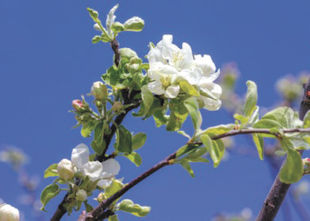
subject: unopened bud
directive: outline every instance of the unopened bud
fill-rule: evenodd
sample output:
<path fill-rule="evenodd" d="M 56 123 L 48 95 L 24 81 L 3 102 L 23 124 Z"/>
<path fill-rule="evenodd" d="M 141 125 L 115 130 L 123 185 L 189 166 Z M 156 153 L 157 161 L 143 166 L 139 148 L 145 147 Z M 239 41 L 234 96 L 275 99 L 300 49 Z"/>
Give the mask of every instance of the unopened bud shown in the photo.
<path fill-rule="evenodd" d="M 123 106 L 121 102 L 117 101 L 115 102 L 114 103 L 112 107 L 112 111 L 117 112 L 119 112 L 122 108 Z"/>
<path fill-rule="evenodd" d="M 76 111 L 80 110 L 83 106 L 83 102 L 81 100 L 77 99 L 76 99 L 72 101 L 72 105 L 73 107 Z"/>
<path fill-rule="evenodd" d="M 83 202 L 84 201 L 87 199 L 87 194 L 85 190 L 81 189 L 79 189 L 76 194 L 76 200 L 79 201 Z"/>
<path fill-rule="evenodd" d="M 133 17 L 127 20 L 124 24 L 125 30 L 128 31 L 141 31 L 144 27 L 144 20 L 139 17 L 135 17 L 137 16 Z"/>
<path fill-rule="evenodd" d="M 20 219 L 20 217 L 19 210 L 12 206 L 8 204 L 0 204 L 0 220 L 7 221 L 19 221 Z"/>
<path fill-rule="evenodd" d="M 99 193 L 96 199 L 99 203 L 102 202 L 107 199 L 107 198 L 104 193 L 100 192 L 102 193 Z"/>
<path fill-rule="evenodd" d="M 135 51 L 129 48 L 120 48 L 119 51 L 121 58 L 125 58 L 129 59 L 134 58 L 138 58 L 138 57 Z"/>
<path fill-rule="evenodd" d="M 97 23 L 95 24 L 94 24 L 93 28 L 98 31 L 101 31 L 100 27 Z"/>
<path fill-rule="evenodd" d="M 91 94 L 98 100 L 105 100 L 107 98 L 108 94 L 107 88 L 106 85 L 105 85 L 100 81 L 96 81 L 98 82 L 94 82 L 91 88 Z"/>
<path fill-rule="evenodd" d="M 74 169 L 73 165 L 71 161 L 67 159 L 63 159 L 58 163 L 57 170 L 60 178 L 61 178 L 65 180 L 69 180 L 73 178 L 74 176 Z"/>
<path fill-rule="evenodd" d="M 124 25 L 119 22 L 114 22 L 112 25 L 111 29 L 112 29 L 114 33 L 118 33 L 122 31 L 124 31 Z"/>

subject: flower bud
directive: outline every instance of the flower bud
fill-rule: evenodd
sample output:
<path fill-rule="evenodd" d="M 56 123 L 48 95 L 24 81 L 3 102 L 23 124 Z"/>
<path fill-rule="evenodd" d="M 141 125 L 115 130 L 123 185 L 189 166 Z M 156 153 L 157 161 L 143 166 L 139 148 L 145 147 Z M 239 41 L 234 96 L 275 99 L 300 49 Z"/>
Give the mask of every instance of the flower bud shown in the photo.
<path fill-rule="evenodd" d="M 81 189 L 79 189 L 76 194 L 76 200 L 79 201 L 83 202 L 84 201 L 87 199 L 87 194 L 85 190 Z"/>
<path fill-rule="evenodd" d="M 121 58 L 125 58 L 129 59 L 134 58 L 138 58 L 138 57 L 135 51 L 129 48 L 120 48 L 119 51 Z"/>
<path fill-rule="evenodd" d="M 72 105 L 75 110 L 78 111 L 83 107 L 83 102 L 81 101 L 82 100 L 76 99 L 72 101 Z"/>
<path fill-rule="evenodd" d="M 101 31 L 100 27 L 96 22 L 93 27 L 95 30 L 100 31 Z"/>
<path fill-rule="evenodd" d="M 19 221 L 20 219 L 19 210 L 15 208 L 8 204 L 1 204 L 0 207 L 0 220 L 7 221 Z"/>
<path fill-rule="evenodd" d="M 119 22 L 115 22 L 113 23 L 111 28 L 114 33 L 118 33 L 122 31 L 124 31 L 124 25 Z"/>
<path fill-rule="evenodd" d="M 135 17 L 137 16 L 133 17 L 127 20 L 124 24 L 125 30 L 128 31 L 141 31 L 144 27 L 144 20 L 139 17 Z"/>
<path fill-rule="evenodd" d="M 91 94 L 98 100 L 103 100 L 107 98 L 108 94 L 107 88 L 106 85 L 105 85 L 100 81 L 96 81 L 98 82 L 94 82 L 91 88 Z"/>
<path fill-rule="evenodd" d="M 121 102 L 118 101 L 114 102 L 114 103 L 112 107 L 112 111 L 117 112 L 118 112 L 122 109 L 122 105 L 123 106 Z"/>
<path fill-rule="evenodd" d="M 74 176 L 74 169 L 73 165 L 71 161 L 67 159 L 63 159 L 58 163 L 57 170 L 60 178 L 61 178 L 65 180 L 68 180 L 73 178 Z"/>
<path fill-rule="evenodd" d="M 102 202 L 107 199 L 107 198 L 104 193 L 100 192 L 102 193 L 99 193 L 96 199 L 99 203 Z"/>

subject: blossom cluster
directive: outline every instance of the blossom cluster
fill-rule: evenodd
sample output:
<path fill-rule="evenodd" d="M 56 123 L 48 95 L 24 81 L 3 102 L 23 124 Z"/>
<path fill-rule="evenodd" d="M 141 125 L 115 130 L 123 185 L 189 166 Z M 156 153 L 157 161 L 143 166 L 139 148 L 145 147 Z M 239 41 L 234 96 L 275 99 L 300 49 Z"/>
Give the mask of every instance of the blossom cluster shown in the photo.
<path fill-rule="evenodd" d="M 220 97 L 222 93 L 221 86 L 212 82 L 217 79 L 221 71 L 216 71 L 216 67 L 210 55 L 197 55 L 193 56 L 191 48 L 189 44 L 185 43 L 182 44 L 182 49 L 172 43 L 173 39 L 172 35 L 163 35 L 162 40 L 154 47 L 152 47 L 147 55 L 149 62 L 149 69 L 147 74 L 151 81 L 148 85 L 148 89 L 153 93 L 157 95 L 162 95 L 167 98 L 175 98 L 180 94 L 182 87 L 180 87 L 180 82 L 185 80 L 189 84 L 195 87 L 199 94 L 197 98 L 204 108 L 210 110 L 217 110 L 221 105 Z"/>
<path fill-rule="evenodd" d="M 87 176 L 92 182 L 97 182 L 97 186 L 101 188 L 105 188 L 109 186 L 112 182 L 113 178 L 118 174 L 120 170 L 120 166 L 118 162 L 114 159 L 109 159 L 103 162 L 95 161 L 89 161 L 89 149 L 86 145 L 82 143 L 73 148 L 71 156 L 71 161 L 67 159 L 62 159 L 58 164 L 57 170 L 59 175 L 62 179 L 67 180 L 71 179 L 78 173 L 85 177 Z"/>

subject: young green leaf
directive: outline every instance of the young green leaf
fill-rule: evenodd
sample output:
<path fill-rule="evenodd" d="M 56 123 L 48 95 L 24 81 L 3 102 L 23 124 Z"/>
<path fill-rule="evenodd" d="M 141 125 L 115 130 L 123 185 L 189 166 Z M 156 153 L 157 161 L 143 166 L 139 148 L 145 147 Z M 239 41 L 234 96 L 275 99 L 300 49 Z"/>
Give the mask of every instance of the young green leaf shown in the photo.
<path fill-rule="evenodd" d="M 50 200 L 59 194 L 60 190 L 61 191 L 58 185 L 54 183 L 45 187 L 43 191 L 42 190 L 40 198 L 42 205 L 41 210 L 45 211 L 45 207 Z"/>
<path fill-rule="evenodd" d="M 264 145 L 264 141 L 262 136 L 258 134 L 253 134 L 253 140 L 256 146 L 259 156 L 260 159 L 263 160 L 264 153 L 263 151 Z"/>
<path fill-rule="evenodd" d="M 303 128 L 310 128 L 310 111 L 308 111 L 304 117 L 303 122 Z"/>
<path fill-rule="evenodd" d="M 132 214 L 138 217 L 143 217 L 147 215 L 150 212 L 151 208 L 147 206 L 142 206 L 138 204 L 132 203 L 134 202 L 129 199 L 124 199 L 124 200 L 120 202 L 117 206 L 118 209 Z"/>
<path fill-rule="evenodd" d="M 53 164 L 51 165 L 45 170 L 44 174 L 44 178 L 52 177 L 54 176 L 58 176 L 57 168 L 58 164 Z"/>
<path fill-rule="evenodd" d="M 136 150 L 142 147 L 144 144 L 146 140 L 146 136 L 147 137 L 145 133 L 138 133 L 133 136 L 132 137 L 132 149 L 135 150 Z"/>
<path fill-rule="evenodd" d="M 122 125 L 120 125 L 117 129 L 116 138 L 115 149 L 120 152 L 125 153 L 126 153 L 130 154 L 132 151 L 132 136 L 130 132 Z"/>
<path fill-rule="evenodd" d="M 194 172 L 191 167 L 189 162 L 185 159 L 184 159 L 180 161 L 180 165 L 193 177 L 195 176 L 194 173 Z"/>
<path fill-rule="evenodd" d="M 212 141 L 208 134 L 202 134 L 200 137 L 200 138 L 202 142 L 208 150 L 210 156 L 214 163 L 214 167 L 217 167 L 219 164 L 224 154 L 225 148 L 223 142 L 220 140 Z"/>
<path fill-rule="evenodd" d="M 207 128 L 207 129 L 202 132 L 203 133 L 204 133 L 215 136 L 218 135 L 226 133 L 234 129 L 235 125 L 233 124 L 223 124 L 216 126 Z"/>
<path fill-rule="evenodd" d="M 190 84 L 185 80 L 181 80 L 179 83 L 179 85 L 184 92 L 191 96 L 196 96 L 196 97 L 200 95 L 198 91 L 195 88 L 195 87 Z"/>
<path fill-rule="evenodd" d="M 184 102 L 184 104 L 191 117 L 196 133 L 197 132 L 200 130 L 202 122 L 202 119 L 201 114 L 199 110 L 199 106 L 197 100 L 194 98 L 193 97 L 186 99 Z"/>
<path fill-rule="evenodd" d="M 280 180 L 281 182 L 289 184 L 297 182 L 302 178 L 303 174 L 303 165 L 301 157 L 298 151 L 294 150 L 296 149 L 287 148 L 287 157 L 284 166 L 281 168 L 280 173 Z"/>
<path fill-rule="evenodd" d="M 99 155 L 101 155 L 105 147 L 105 142 L 103 138 L 104 134 L 104 124 L 105 123 L 101 122 L 97 124 L 94 130 L 94 139 L 91 144 L 92 147 L 95 152 Z"/>
<path fill-rule="evenodd" d="M 116 215 L 111 215 L 113 216 L 109 216 L 108 221 L 119 221 L 118 216 Z"/>
<path fill-rule="evenodd" d="M 149 90 L 146 85 L 141 88 L 141 93 L 142 99 L 144 106 L 144 115 L 149 112 L 150 108 L 152 105 L 154 100 L 153 95 Z"/>
<path fill-rule="evenodd" d="M 129 154 L 124 154 L 124 156 L 130 160 L 132 162 L 138 167 L 142 164 L 142 159 L 140 155 L 136 152 L 132 152 Z"/>
<path fill-rule="evenodd" d="M 104 193 L 105 197 L 105 198 L 109 198 L 110 197 L 122 188 L 124 187 L 124 184 L 120 181 L 115 179 L 111 182 L 113 183 L 108 187 L 106 188 Z"/>
<path fill-rule="evenodd" d="M 169 102 L 170 115 L 166 130 L 167 129 L 169 131 L 175 131 L 179 130 L 186 119 L 188 114 L 188 111 L 183 102 L 177 99 L 174 99 Z"/>
<path fill-rule="evenodd" d="M 248 89 L 247 90 L 246 97 L 246 101 L 244 107 L 244 112 L 245 116 L 250 117 L 254 111 L 256 107 L 257 99 L 257 87 L 255 83 L 256 82 L 251 81 L 247 81 L 246 84 Z"/>

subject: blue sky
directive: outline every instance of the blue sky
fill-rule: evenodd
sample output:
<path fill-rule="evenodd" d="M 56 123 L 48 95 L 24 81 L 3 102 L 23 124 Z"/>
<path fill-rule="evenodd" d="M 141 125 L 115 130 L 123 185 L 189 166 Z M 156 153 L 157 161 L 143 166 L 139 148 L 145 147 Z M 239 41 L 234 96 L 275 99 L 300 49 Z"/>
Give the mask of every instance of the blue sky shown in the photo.
<path fill-rule="evenodd" d="M 0 0 L 0 91 L 1 99 L 0 124 L 0 146 L 14 145 L 24 150 L 32 158 L 27 167 L 28 173 L 42 175 L 45 168 L 65 157 L 69 158 L 73 147 L 82 142 L 89 144 L 90 140 L 81 137 L 79 130 L 71 128 L 75 123 L 73 115 L 67 111 L 71 109 L 71 101 L 89 92 L 93 82 L 99 80 L 101 75 L 112 63 L 112 52 L 109 45 L 99 44 L 93 45 L 90 40 L 96 32 L 92 28 L 93 23 L 85 8 L 90 7 L 97 9 L 104 21 L 106 12 L 116 3 L 120 3 L 116 19 L 122 22 L 133 16 L 142 17 L 145 21 L 145 30 L 140 33 L 122 33 L 119 37 L 121 47 L 131 47 L 142 57 L 147 54 L 149 41 L 158 42 L 165 33 L 173 34 L 175 43 L 180 46 L 182 42 L 189 42 L 195 54 L 210 54 L 218 67 L 232 61 L 237 63 L 242 75 L 238 84 L 238 91 L 244 94 L 246 79 L 257 82 L 259 95 L 259 105 L 268 107 L 276 103 L 279 97 L 275 91 L 274 84 L 277 79 L 289 73 L 295 75 L 304 70 L 310 70 L 310 43 L 309 14 L 310 2 L 306 0 L 249 1 L 245 0 L 198 0 L 186 1 L 144 0 L 118 1 L 88 0 L 45 1 L 39 0 Z M 193 179 L 178 165 L 164 169 L 146 180 L 126 195 L 138 203 L 152 206 L 152 212 L 144 219 L 149 221 L 166 220 L 210 220 L 212 216 L 218 212 L 237 213 L 246 207 L 257 213 L 272 182 L 267 164 L 257 158 L 237 155 L 231 155 L 229 161 L 222 163 L 216 170 L 211 165 L 193 165 L 197 177 Z M 137 168 L 125 159 L 120 159 L 122 167 L 120 175 L 128 181 L 135 177 L 183 144 L 185 140 L 181 136 L 167 132 L 162 128 L 155 128 L 152 120 L 143 121 L 129 116 L 125 121 L 126 127 L 136 132 L 145 131 L 149 134 L 146 145 L 140 152 L 144 161 L 141 167 Z M 16 202 L 22 192 L 16 181 L 16 176 L 6 164 L 0 164 L 0 174 L 6 177 L 1 179 L 0 198 L 24 211 L 27 220 L 30 213 L 26 208 Z M 203 111 L 205 127 L 230 121 L 223 111 L 214 112 Z M 52 200 L 48 207 L 46 217 L 50 217 L 63 196 Z M 141 220 L 134 217 L 122 214 L 120 220 Z M 42 180 L 41 188 L 52 180 Z M 75 220 L 75 214 L 63 220 Z M 185 130 L 191 127 L 188 121 Z M 277 220 L 282 220 L 281 213 Z"/>

